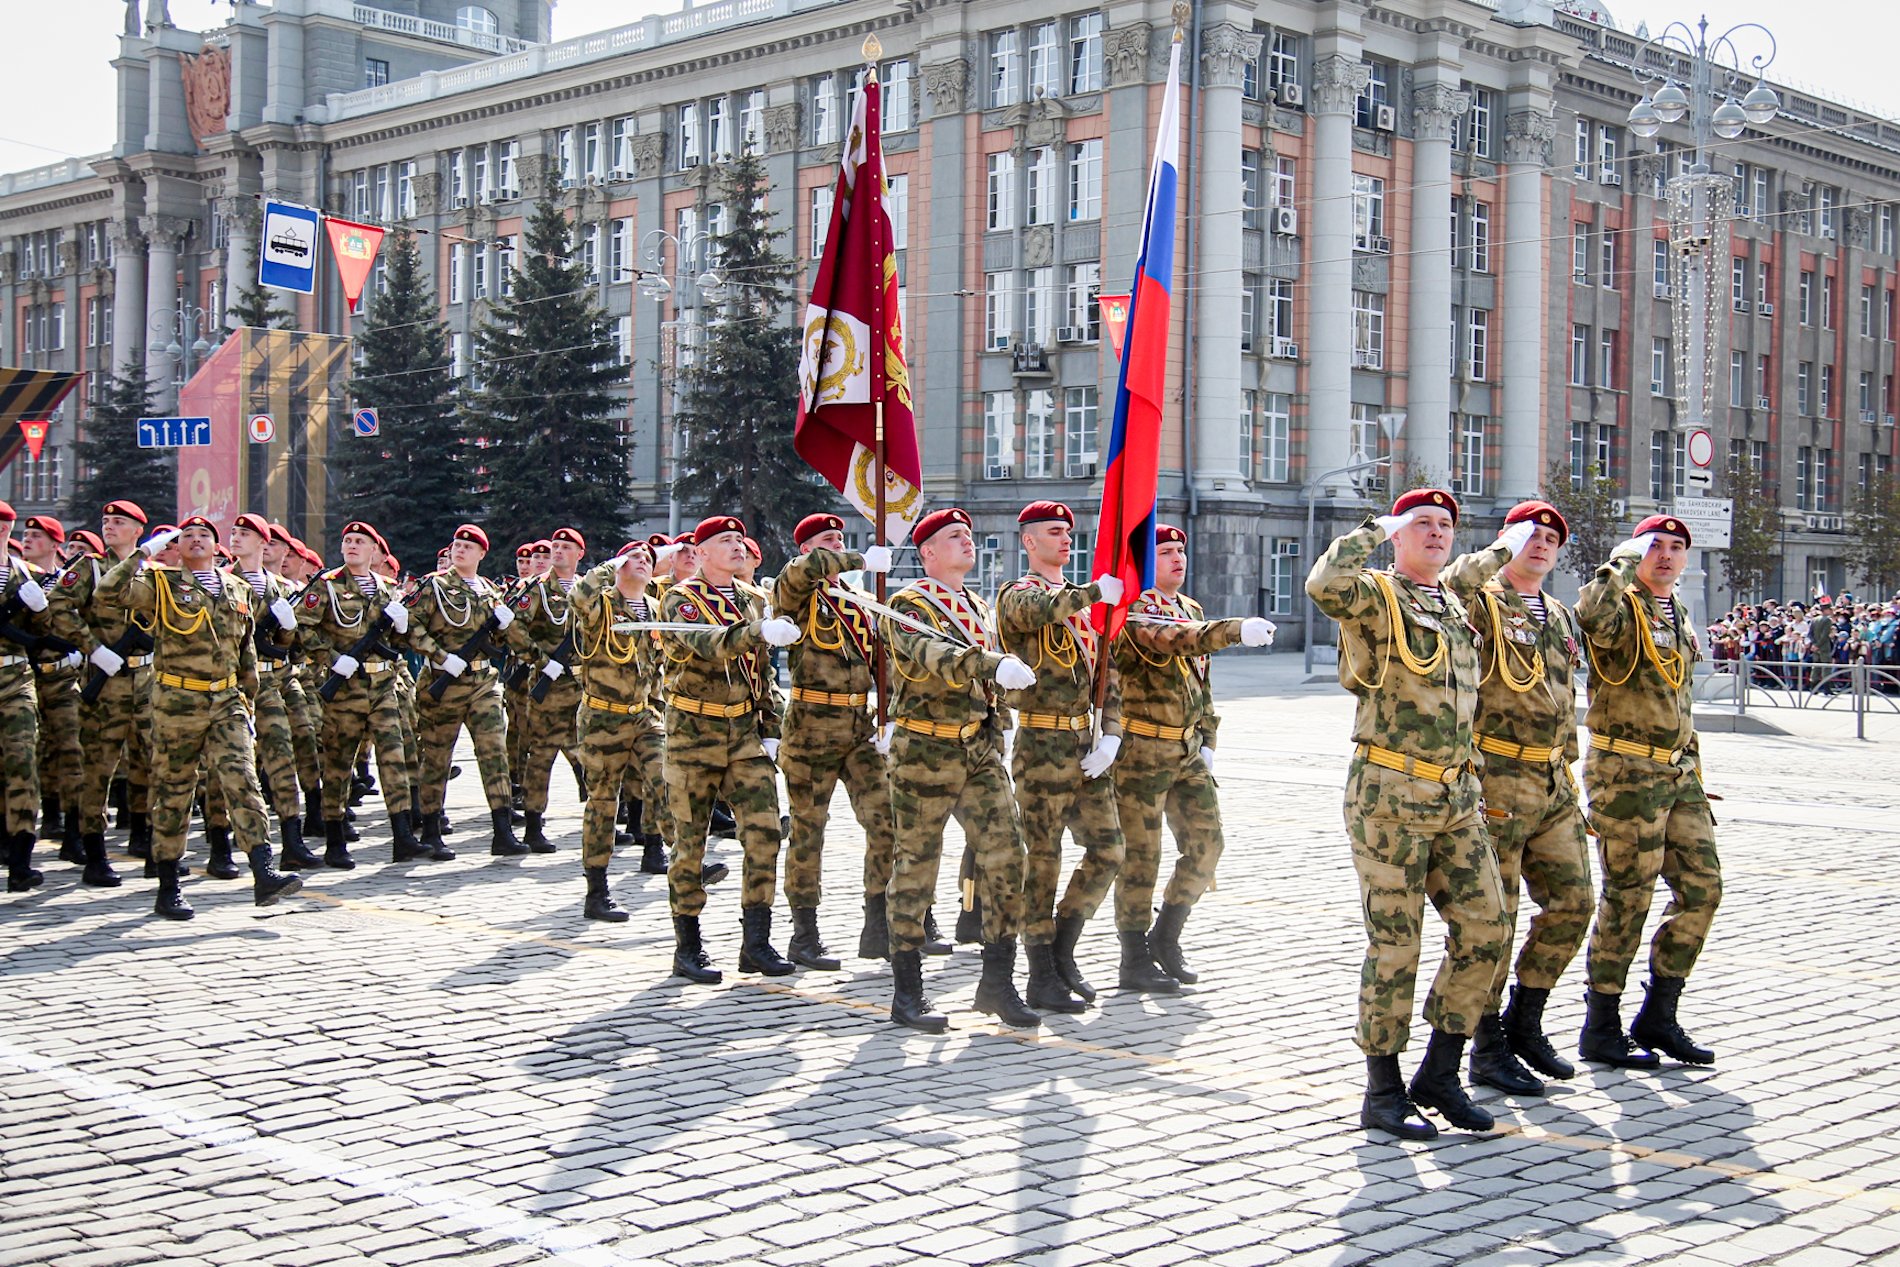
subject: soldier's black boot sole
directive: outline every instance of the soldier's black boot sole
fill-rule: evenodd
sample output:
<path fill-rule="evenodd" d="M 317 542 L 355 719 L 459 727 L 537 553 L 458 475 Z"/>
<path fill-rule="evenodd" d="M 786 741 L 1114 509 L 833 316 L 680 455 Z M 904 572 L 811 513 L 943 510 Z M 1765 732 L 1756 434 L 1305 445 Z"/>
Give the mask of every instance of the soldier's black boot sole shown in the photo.
<path fill-rule="evenodd" d="M 1667 1056 L 1680 1063 L 1703 1066 L 1714 1064 L 1714 1050 L 1698 1045 L 1681 1027 L 1677 1018 L 1677 1007 L 1685 982 L 1684 978 L 1653 976 L 1647 985 L 1645 999 L 1630 1027 L 1630 1037 L 1636 1043 Z"/>
<path fill-rule="evenodd" d="M 1488 1131 L 1494 1129 L 1495 1121 L 1490 1113 L 1472 1102 L 1459 1077 L 1466 1037 L 1434 1029 L 1422 1063 L 1409 1086 L 1410 1099 L 1420 1108 L 1435 1110 L 1454 1126 L 1471 1131 Z"/>
<path fill-rule="evenodd" d="M 1575 1066 L 1558 1053 L 1543 1030 L 1543 1012 L 1550 990 L 1542 988 L 1532 988 L 1514 984 L 1511 989 L 1510 999 L 1501 1017 L 1507 1041 L 1522 1062 L 1546 1078 L 1566 1080 L 1575 1076 Z"/>
<path fill-rule="evenodd" d="M 1368 1081 L 1360 1116 L 1362 1129 L 1383 1131 L 1403 1140 L 1424 1141 L 1437 1138 L 1439 1133 L 1435 1125 L 1421 1115 L 1406 1093 L 1396 1054 L 1367 1056 Z"/>
<path fill-rule="evenodd" d="M 516 838 L 513 829 L 511 810 L 505 808 L 491 810 L 492 834 L 490 852 L 491 856 L 522 856 L 528 853 L 527 847 Z"/>
<path fill-rule="evenodd" d="M 1584 1060 L 1629 1069 L 1653 1070 L 1660 1067 L 1660 1056 L 1637 1045 L 1624 1031 L 1620 1019 L 1620 996 L 1587 989 L 1586 994 L 1586 1021 L 1579 1040 L 1579 1053 Z"/>
<path fill-rule="evenodd" d="M 556 847 L 546 836 L 544 830 L 544 814 L 540 812 L 529 811 L 525 813 L 526 822 L 522 842 L 531 853 L 542 854 L 556 852 Z"/>
<path fill-rule="evenodd" d="M 891 1016 L 893 1022 L 924 1033 L 943 1034 L 948 1028 L 948 1017 L 932 1011 L 923 991 L 920 951 L 900 951 L 890 953 L 894 982 Z"/>

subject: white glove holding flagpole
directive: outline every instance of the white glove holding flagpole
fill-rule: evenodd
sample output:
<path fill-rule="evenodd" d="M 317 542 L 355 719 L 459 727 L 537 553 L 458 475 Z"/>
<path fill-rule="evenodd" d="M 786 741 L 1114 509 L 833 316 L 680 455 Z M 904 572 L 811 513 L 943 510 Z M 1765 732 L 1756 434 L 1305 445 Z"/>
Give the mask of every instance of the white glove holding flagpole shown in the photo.
<path fill-rule="evenodd" d="M 1112 607 L 1120 604 L 1125 592 L 1125 584 L 1118 575 L 1104 574 L 1095 578 L 1093 583 L 1100 595 L 1100 601 Z"/>

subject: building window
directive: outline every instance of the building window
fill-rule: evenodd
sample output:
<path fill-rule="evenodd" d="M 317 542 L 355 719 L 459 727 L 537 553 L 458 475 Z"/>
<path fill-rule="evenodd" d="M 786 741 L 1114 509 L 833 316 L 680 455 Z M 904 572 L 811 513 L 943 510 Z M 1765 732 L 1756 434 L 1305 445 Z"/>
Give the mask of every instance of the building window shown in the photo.
<path fill-rule="evenodd" d="M 1491 124 L 1495 98 L 1491 90 L 1476 87 L 1467 83 L 1461 86 L 1469 93 L 1470 103 L 1466 113 L 1455 125 L 1454 139 L 1458 147 L 1475 156 L 1487 158 L 1492 157 Z"/>
<path fill-rule="evenodd" d="M 1796 508 L 1800 510 L 1808 510 L 1813 508 L 1810 485 L 1813 466 L 1813 449 L 1809 446 L 1800 446 L 1797 450 L 1796 477 Z"/>
<path fill-rule="evenodd" d="M 501 297 L 505 298 L 513 296 L 516 271 L 516 239 L 513 234 L 497 239 L 495 268 L 496 288 Z"/>
<path fill-rule="evenodd" d="M 1597 386 L 1614 390 L 1619 380 L 1616 373 L 1616 331 L 1605 329 L 1600 334 L 1598 349 L 1598 371 Z"/>
<path fill-rule="evenodd" d="M 1026 225 L 1052 224 L 1056 218 L 1057 195 L 1057 165 L 1055 151 L 1052 147 L 1038 147 L 1028 152 L 1025 166 L 1026 186 Z"/>
<path fill-rule="evenodd" d="M 1099 219 L 1101 214 L 1102 146 L 1101 139 L 1089 139 L 1068 145 L 1068 172 L 1067 187 L 1068 218 L 1072 221 Z"/>
<path fill-rule="evenodd" d="M 679 160 L 681 167 L 690 166 L 686 161 L 687 146 L 690 141 L 693 158 L 697 162 L 698 148 L 697 105 L 680 107 L 676 149 L 680 156 Z M 576 174 L 575 165 L 574 132 L 573 128 L 561 128 L 556 133 L 555 155 L 558 174 L 564 186 L 571 185 Z"/>
<path fill-rule="evenodd" d="M 1818 186 L 1816 200 L 1818 215 L 1819 236 L 1826 239 L 1834 239 L 1837 235 L 1836 205 L 1837 201 L 1837 193 L 1833 186 Z"/>
<path fill-rule="evenodd" d="M 1650 501 L 1661 502 L 1664 498 L 1667 487 L 1668 471 L 1668 455 L 1667 440 L 1669 433 L 1664 431 L 1653 431 L 1651 440 L 1649 493 Z"/>
<path fill-rule="evenodd" d="M 450 243 L 448 270 L 447 301 L 450 305 L 463 302 L 462 292 L 464 264 L 467 252 L 467 244 L 460 242 Z"/>
<path fill-rule="evenodd" d="M 1811 416 L 1811 406 L 1812 362 L 1803 361 L 1797 364 L 1797 413 L 1802 416 Z"/>
<path fill-rule="evenodd" d="M 1808 326 L 1814 323 L 1813 308 L 1814 272 L 1807 270 L 1802 270 L 1799 275 L 1798 290 L 1798 317 L 1801 325 Z"/>
<path fill-rule="evenodd" d="M 811 82 L 810 95 L 812 110 L 812 140 L 815 145 L 826 145 L 838 142 L 841 134 L 840 107 L 836 75 L 826 74 L 815 77 Z"/>
<path fill-rule="evenodd" d="M 1272 183 L 1272 199 L 1275 206 L 1292 208 L 1295 204 L 1296 190 L 1296 160 L 1289 156 L 1275 156 Z"/>
<path fill-rule="evenodd" d="M 1598 129 L 1598 150 L 1599 178 L 1602 183 L 1609 186 L 1621 185 L 1620 148 L 1621 130 L 1609 125 L 1600 125 Z"/>
<path fill-rule="evenodd" d="M 376 87 L 390 83 L 390 68 L 388 60 L 365 58 L 365 87 Z"/>
<path fill-rule="evenodd" d="M 1669 371 L 1671 358 L 1669 340 L 1655 337 L 1652 341 L 1652 352 L 1650 366 L 1650 391 L 1653 396 L 1668 396 Z"/>
<path fill-rule="evenodd" d="M 828 235 L 835 196 L 835 188 L 829 184 L 813 188 L 811 192 L 811 259 L 817 259 L 822 256 Z"/>
<path fill-rule="evenodd" d="M 1589 179 L 1592 174 L 1592 125 L 1589 120 L 1579 117 L 1575 122 L 1573 160 L 1573 177 L 1579 181 Z"/>
<path fill-rule="evenodd" d="M 1024 336 L 1027 341 L 1045 349 L 1053 342 L 1055 320 L 1054 268 L 1045 266 L 1026 270 L 1027 283 L 1024 294 Z"/>
<path fill-rule="evenodd" d="M 1387 63 L 1371 58 L 1362 58 L 1369 72 L 1368 84 L 1358 95 L 1355 108 L 1355 126 L 1368 129 L 1376 126 L 1380 107 L 1391 106 L 1391 91 L 1392 67 Z"/>
<path fill-rule="evenodd" d="M 1037 389 L 1026 392 L 1025 407 L 1024 455 L 1023 478 L 1042 479 L 1054 478 L 1056 472 L 1056 435 L 1054 391 L 1046 389 Z"/>
<path fill-rule="evenodd" d="M 1091 343 L 1099 341 L 1099 322 L 1100 262 L 1096 261 L 1065 265 L 1065 323 L 1072 341 Z"/>
<path fill-rule="evenodd" d="M 1761 354 L 1756 357 L 1756 371 L 1755 394 L 1757 407 L 1768 408 L 1767 402 L 1771 399 L 1772 363 L 1769 355 Z"/>
<path fill-rule="evenodd" d="M 1266 313 L 1266 329 L 1269 336 L 1278 339 L 1291 339 L 1294 326 L 1293 300 L 1294 284 L 1291 278 L 1272 278 L 1267 281 L 1265 293 Z"/>
<path fill-rule="evenodd" d="M 1824 273 L 1821 278 L 1820 316 L 1822 328 L 1833 329 L 1835 325 L 1834 297 L 1834 276 Z"/>
<path fill-rule="evenodd" d="M 1059 47 L 1058 28 L 1056 22 L 1046 22 L 1030 27 L 1028 67 L 1027 99 L 1034 100 L 1040 97 L 1054 97 L 1062 95 L 1064 79 Z"/>
<path fill-rule="evenodd" d="M 1489 310 L 1473 308 L 1468 310 L 1467 370 L 1469 378 L 1475 381 L 1485 381 L 1488 377 Z"/>
<path fill-rule="evenodd" d="M 1672 294 L 1669 247 L 1666 240 L 1658 239 L 1652 242 L 1652 285 L 1655 298 L 1668 298 Z"/>
<path fill-rule="evenodd" d="M 993 109 L 1016 104 L 1021 71 L 1020 35 L 1015 29 L 993 32 L 989 37 L 989 62 L 986 98 L 987 107 Z"/>
<path fill-rule="evenodd" d="M 1490 249 L 1491 241 L 1490 204 L 1470 201 L 1470 266 L 1475 272 L 1490 273 Z"/>
<path fill-rule="evenodd" d="M 1353 347 L 1353 363 L 1356 368 L 1381 369 L 1383 364 L 1385 295 L 1355 290 L 1352 294 Z"/>
<path fill-rule="evenodd" d="M 1602 288 L 1612 290 L 1617 289 L 1617 239 L 1615 233 L 1606 229 L 1601 236 L 1600 251 L 1599 281 Z"/>
<path fill-rule="evenodd" d="M 1276 29 L 1272 35 L 1268 56 L 1268 87 L 1276 92 L 1276 99 L 1282 99 L 1285 95 L 1277 91 L 1288 84 L 1296 86 L 1300 85 L 1299 44 L 1297 36 L 1282 29 Z"/>
<path fill-rule="evenodd" d="M 986 227 L 991 231 L 1012 229 L 1015 224 L 1014 208 L 1015 156 L 1011 151 L 999 151 L 987 155 L 987 202 Z"/>
<path fill-rule="evenodd" d="M 1385 184 L 1381 178 L 1355 174 L 1353 178 L 1353 226 L 1355 247 L 1362 250 L 1383 251 L 1387 249 L 1384 216 Z"/>
<path fill-rule="evenodd" d="M 1480 415 L 1464 414 L 1459 416 L 1455 453 L 1452 468 L 1455 474 L 1454 492 L 1467 496 L 1481 496 L 1484 492 L 1485 445 L 1487 419 Z"/>
<path fill-rule="evenodd" d="M 1892 256 L 1896 253 L 1895 207 L 1888 204 L 1878 207 L 1876 247 L 1879 253 Z"/>
<path fill-rule="evenodd" d="M 1242 185 L 1241 226 L 1243 230 L 1259 231 L 1264 227 L 1262 155 L 1260 151 L 1253 149 L 1242 149 L 1240 169 Z"/>
<path fill-rule="evenodd" d="M 1573 222 L 1572 263 L 1573 282 L 1581 285 L 1588 284 L 1591 257 L 1590 244 L 1590 225 L 1580 222 Z"/>
<path fill-rule="evenodd" d="M 1859 334 L 1863 337 L 1872 337 L 1874 330 L 1873 322 L 1875 290 L 1873 286 L 1863 284 L 1860 288 L 1858 315 Z"/>
<path fill-rule="evenodd" d="M 1824 364 L 1821 368 L 1819 392 L 1818 412 L 1821 417 L 1831 417 L 1833 389 L 1834 366 Z"/>
<path fill-rule="evenodd" d="M 886 176 L 886 208 L 891 228 L 893 250 L 906 250 L 908 245 L 909 192 L 909 176 L 905 174 L 894 174 Z"/>
<path fill-rule="evenodd" d="M 1773 289 L 1772 282 L 1772 271 L 1770 265 L 1765 261 L 1760 261 L 1757 266 L 1756 277 L 1756 301 L 1758 306 L 1772 302 Z"/>
<path fill-rule="evenodd" d="M 1008 391 L 992 391 L 984 394 L 984 479 L 1007 479 L 1012 477 L 1015 460 L 1014 429 L 1014 395 Z"/>
<path fill-rule="evenodd" d="M 1269 610 L 1276 615 L 1286 615 L 1295 612 L 1296 585 L 1300 575 L 1300 542 L 1298 538 L 1286 537 L 1271 538 L 1269 582 Z"/>
<path fill-rule="evenodd" d="M 1072 534 L 1072 552 L 1063 570 L 1065 579 L 1074 585 L 1085 586 L 1090 583 L 1093 559 L 1092 532 L 1078 531 Z"/>
<path fill-rule="evenodd" d="M 486 299 L 488 295 L 488 251 L 485 243 L 474 246 L 471 253 L 472 259 L 472 281 L 470 293 L 473 299 L 478 300 Z"/>
<path fill-rule="evenodd" d="M 1729 404 L 1733 407 L 1743 407 L 1748 403 L 1745 398 L 1746 394 L 1744 353 L 1738 351 L 1730 352 L 1729 365 Z"/>
<path fill-rule="evenodd" d="M 1290 418 L 1291 398 L 1288 394 L 1270 392 L 1265 395 L 1262 409 L 1260 442 L 1256 445 L 1259 480 L 1272 483 L 1287 483 L 1290 479 Z"/>
<path fill-rule="evenodd" d="M 915 63 L 909 59 L 900 59 L 882 64 L 879 71 L 881 91 L 880 108 L 880 125 L 883 132 L 890 133 L 910 130 L 916 123 L 915 96 Z M 762 112 L 764 94 L 761 89 L 754 93 L 759 99 Z M 746 143 L 750 152 L 756 143 L 748 134 Z"/>
<path fill-rule="evenodd" d="M 1069 45 L 1068 90 L 1071 94 L 1098 92 L 1103 87 L 1103 39 L 1104 19 L 1100 11 L 1081 15 L 1071 20 Z"/>
<path fill-rule="evenodd" d="M 1070 478 L 1090 478 L 1095 474 L 1099 459 L 1097 447 L 1097 433 L 1099 413 L 1099 391 L 1095 386 L 1067 387 L 1064 393 L 1065 474 Z"/>
<path fill-rule="evenodd" d="M 1732 256 L 1731 265 L 1731 296 L 1733 309 L 1738 312 L 1746 312 L 1748 307 L 1747 292 L 1748 260 L 1742 256 Z"/>
<path fill-rule="evenodd" d="M 1589 385 L 1589 356 L 1591 331 L 1589 326 L 1578 324 L 1572 327 L 1570 365 L 1570 381 L 1572 385 L 1585 386 Z"/>
<path fill-rule="evenodd" d="M 985 348 L 992 351 L 1008 350 L 1013 334 L 1013 317 L 1014 301 L 1013 274 L 1009 272 L 995 272 L 987 275 L 985 293 Z"/>

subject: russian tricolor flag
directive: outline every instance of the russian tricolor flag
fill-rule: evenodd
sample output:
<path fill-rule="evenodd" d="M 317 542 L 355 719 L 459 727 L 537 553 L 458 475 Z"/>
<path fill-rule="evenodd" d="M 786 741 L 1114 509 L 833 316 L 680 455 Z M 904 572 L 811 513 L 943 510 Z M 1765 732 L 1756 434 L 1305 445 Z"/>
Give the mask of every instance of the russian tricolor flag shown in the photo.
<path fill-rule="evenodd" d="M 1126 586 L 1122 602 L 1111 608 L 1097 604 L 1093 619 L 1110 639 L 1118 633 L 1134 600 L 1154 583 L 1156 508 L 1164 395 L 1167 376 L 1179 139 L 1179 69 L 1181 42 L 1178 31 L 1171 50 L 1170 69 L 1160 111 L 1140 249 L 1133 280 L 1107 453 L 1104 495 L 1092 574 L 1120 576 Z"/>

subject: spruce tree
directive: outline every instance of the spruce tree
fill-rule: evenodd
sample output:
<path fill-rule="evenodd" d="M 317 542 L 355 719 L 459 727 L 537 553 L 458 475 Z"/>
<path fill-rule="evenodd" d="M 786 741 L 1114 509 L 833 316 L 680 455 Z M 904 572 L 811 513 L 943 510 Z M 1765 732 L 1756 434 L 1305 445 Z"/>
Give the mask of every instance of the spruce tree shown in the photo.
<path fill-rule="evenodd" d="M 257 252 L 254 248 L 247 275 L 249 284 L 238 292 L 228 314 L 229 320 L 239 327 L 294 329 L 294 319 L 289 311 L 277 306 L 277 295 L 258 280 L 259 269 Z"/>
<path fill-rule="evenodd" d="M 456 526 L 470 518 L 472 498 L 464 430 L 457 413 L 447 330 L 423 271 L 415 237 L 399 229 L 386 241 L 387 287 L 370 301 L 360 345 L 363 356 L 350 384 L 353 405 L 378 409 L 379 435 L 363 439 L 348 431 L 331 440 L 327 517 L 333 527 L 360 518 L 379 528 L 406 570 L 420 574 L 434 569 L 436 552 L 448 543 Z"/>
<path fill-rule="evenodd" d="M 597 559 L 616 550 L 629 529 L 628 464 L 615 417 L 626 407 L 612 388 L 626 379 L 609 323 L 579 257 L 573 233 L 561 208 L 545 196 L 536 206 L 527 225 L 511 296 L 496 299 L 477 332 L 475 367 L 482 385 L 467 401 L 465 426 L 489 441 L 480 456 L 487 467 L 485 498 L 487 518 L 509 541 L 544 535 L 561 525 L 579 528 Z"/>
<path fill-rule="evenodd" d="M 800 349 L 798 327 L 788 319 L 796 265 L 776 247 L 785 232 L 771 230 L 762 197 L 769 186 L 761 161 L 747 154 L 733 161 L 725 172 L 729 229 L 712 240 L 712 256 L 726 287 L 723 297 L 708 306 L 706 331 L 695 362 L 679 374 L 681 404 L 676 421 L 683 445 L 674 491 L 691 517 L 722 513 L 740 516 L 764 552 L 766 573 L 792 554 L 791 530 L 807 514 L 832 508 L 837 498 L 829 486 L 796 452 L 793 445 Z"/>
<path fill-rule="evenodd" d="M 1584 584 L 1593 578 L 1597 568 L 1608 558 L 1611 550 L 1627 536 L 1627 517 L 1618 507 L 1622 488 L 1593 462 L 1586 467 L 1580 484 L 1575 482 L 1568 459 L 1552 460 L 1545 474 L 1543 497 L 1562 514 L 1569 528 L 1567 545 L 1561 556 L 1562 566 Z"/>
<path fill-rule="evenodd" d="M 137 421 L 154 415 L 154 407 L 142 365 L 129 365 L 110 379 L 90 421 L 83 424 L 74 450 L 80 474 L 64 507 L 66 522 L 82 526 L 95 525 L 101 508 L 109 501 L 122 498 L 137 503 L 155 524 L 174 518 L 177 501 L 177 450 L 138 447 Z"/>

